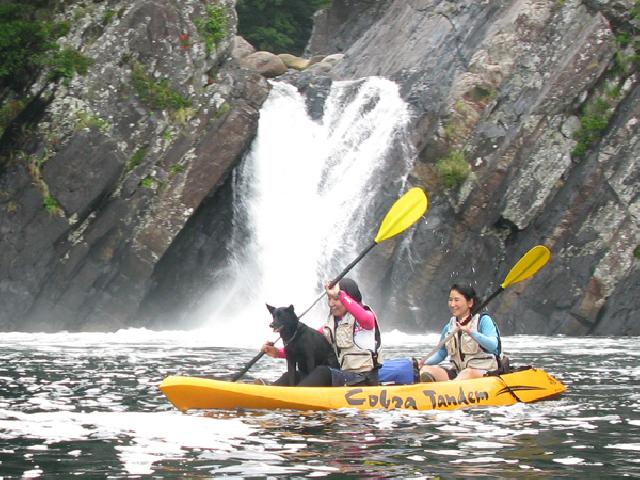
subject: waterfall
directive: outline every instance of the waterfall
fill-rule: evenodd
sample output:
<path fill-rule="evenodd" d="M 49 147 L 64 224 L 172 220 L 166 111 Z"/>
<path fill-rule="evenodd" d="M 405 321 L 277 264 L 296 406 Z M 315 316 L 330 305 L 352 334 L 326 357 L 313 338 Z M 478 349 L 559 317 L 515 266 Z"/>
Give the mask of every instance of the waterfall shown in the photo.
<path fill-rule="evenodd" d="M 264 302 L 277 306 L 295 305 L 297 313 L 305 311 L 322 292 L 322 281 L 336 276 L 374 237 L 381 219 L 380 192 L 400 194 L 414 157 L 406 139 L 406 127 L 410 117 L 407 104 L 400 98 L 397 85 L 386 79 L 372 77 L 355 81 L 333 83 L 320 121 L 315 121 L 308 115 L 304 98 L 295 87 L 285 83 L 276 83 L 261 110 L 257 136 L 248 154 L 234 174 L 234 220 L 228 277 L 211 295 L 207 307 L 210 326 L 220 325 L 246 336 L 255 325 L 260 325 L 262 339 L 270 320 Z M 320 326 L 328 311 L 323 300 L 302 320 L 313 326 Z M 236 327 L 234 319 L 243 319 Z"/>

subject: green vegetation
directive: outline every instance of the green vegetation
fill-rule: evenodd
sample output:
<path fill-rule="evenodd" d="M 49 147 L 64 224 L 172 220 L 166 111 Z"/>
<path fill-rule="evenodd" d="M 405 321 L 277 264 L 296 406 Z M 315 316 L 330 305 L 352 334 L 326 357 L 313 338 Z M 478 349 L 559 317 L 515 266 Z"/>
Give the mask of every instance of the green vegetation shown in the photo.
<path fill-rule="evenodd" d="M 470 173 L 470 167 L 465 158 L 464 152 L 460 150 L 453 150 L 445 157 L 439 160 L 436 164 L 436 170 L 442 182 L 446 188 L 454 188 L 462 184 L 468 177 Z"/>
<path fill-rule="evenodd" d="M 36 8 L 33 4 L 37 4 L 42 2 L 11 2 L 0 4 L 0 87 L 9 87 L 17 92 L 21 92 L 28 87 L 42 68 L 59 64 L 55 60 L 59 48 L 55 40 L 67 33 L 70 27 L 67 22 L 54 22 L 45 19 L 52 14 L 49 10 Z M 68 57 L 67 53 L 62 57 Z"/>
<path fill-rule="evenodd" d="M 82 111 L 75 112 L 75 129 L 78 130 L 89 128 L 89 129 L 94 128 L 106 133 L 109 128 L 109 123 L 105 120 L 98 117 Z"/>
<path fill-rule="evenodd" d="M 109 24 L 117 16 L 117 12 L 115 10 L 111 9 L 107 9 L 104 13 L 102 20 L 102 24 L 105 25 Z"/>
<path fill-rule="evenodd" d="M 130 159 L 127 165 L 127 171 L 131 171 L 141 163 L 146 156 L 148 152 L 149 148 L 147 145 L 136 150 Z"/>
<path fill-rule="evenodd" d="M 140 181 L 140 185 L 146 188 L 152 189 L 156 186 L 156 182 L 152 177 L 148 176 L 146 177 Z"/>
<path fill-rule="evenodd" d="M 615 53 L 612 65 L 607 72 L 605 82 L 598 87 L 598 92 L 592 95 L 592 99 L 583 106 L 579 116 L 580 128 L 574 135 L 577 143 L 571 155 L 576 158 L 583 157 L 592 146 L 602 139 L 608 128 L 612 116 L 622 94 L 622 87 L 630 76 L 635 74 L 640 66 L 640 0 L 635 0 L 634 5 L 630 10 L 630 22 L 615 26 L 615 39 L 619 48 Z"/>
<path fill-rule="evenodd" d="M 601 139 L 608 126 L 612 111 L 611 107 L 608 101 L 603 98 L 596 98 L 594 101 L 586 105 L 580 119 L 581 128 L 573 136 L 578 142 L 571 154 L 575 157 L 583 157 L 592 145 Z"/>
<path fill-rule="evenodd" d="M 173 134 L 170 130 L 165 130 L 162 134 L 162 138 L 166 141 L 170 141 L 172 140 L 174 135 Z"/>
<path fill-rule="evenodd" d="M 455 142 L 460 137 L 462 133 L 462 129 L 459 122 L 452 119 L 447 121 L 443 128 L 444 137 L 447 141 L 451 142 Z"/>
<path fill-rule="evenodd" d="M 215 114 L 216 117 L 220 117 L 224 115 L 230 111 L 231 107 L 229 103 L 225 102 L 218 108 Z"/>
<path fill-rule="evenodd" d="M 330 5 L 331 0 L 236 0 L 236 10 L 238 14 L 238 32 L 242 36 L 259 50 L 264 50 L 276 53 L 288 53 L 300 54 L 304 51 L 310 35 L 313 24 L 312 17 L 317 10 Z"/>
<path fill-rule="evenodd" d="M 227 12 L 224 7 L 216 5 L 209 5 L 206 10 L 206 17 L 196 20 L 195 24 L 199 34 L 203 38 L 205 45 L 205 49 L 208 54 L 214 51 L 217 46 L 228 34 L 228 27 Z"/>
<path fill-rule="evenodd" d="M 43 205 L 45 209 L 50 215 L 55 216 L 59 215 L 61 211 L 60 206 L 58 202 L 54 197 L 50 196 L 45 196 L 43 199 Z"/>
<path fill-rule="evenodd" d="M 185 166 L 180 164 L 175 164 L 170 167 L 170 175 L 173 176 L 186 170 Z"/>
<path fill-rule="evenodd" d="M 171 112 L 171 118 L 177 123 L 182 125 L 186 125 L 188 119 L 194 116 L 196 112 L 193 108 L 187 107 L 182 107 Z"/>
<path fill-rule="evenodd" d="M 633 254 L 636 259 L 639 260 L 640 260 L 640 245 L 638 245 L 634 250 Z"/>
<path fill-rule="evenodd" d="M 64 79 L 65 84 L 69 84 L 75 73 L 83 75 L 87 73 L 88 68 L 94 61 L 79 52 L 70 48 L 66 48 L 61 51 L 56 53 L 49 61 L 50 70 L 48 76 L 49 80 L 56 81 L 60 79 Z"/>
<path fill-rule="evenodd" d="M 634 5 L 630 11 L 630 21 L 628 24 L 616 25 L 615 38 L 616 42 L 621 49 L 616 52 L 615 63 L 613 73 L 618 75 L 629 74 L 632 68 L 636 68 L 640 66 L 640 0 L 635 0 Z"/>
<path fill-rule="evenodd" d="M 147 73 L 142 65 L 134 62 L 132 65 L 132 79 L 134 88 L 141 101 L 148 106 L 154 109 L 168 109 L 177 110 L 191 106 L 191 100 L 183 96 L 178 92 L 171 89 L 168 79 L 155 80 Z"/>

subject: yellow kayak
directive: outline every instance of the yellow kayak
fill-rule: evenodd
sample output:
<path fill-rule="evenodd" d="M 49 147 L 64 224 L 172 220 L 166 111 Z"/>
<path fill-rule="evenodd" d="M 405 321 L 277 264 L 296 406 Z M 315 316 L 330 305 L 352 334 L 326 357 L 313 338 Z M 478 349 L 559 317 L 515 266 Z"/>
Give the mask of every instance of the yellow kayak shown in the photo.
<path fill-rule="evenodd" d="M 191 409 L 276 409 L 321 410 L 351 408 L 362 410 L 377 409 L 449 410 L 482 406 L 505 406 L 521 402 L 528 403 L 556 397 L 567 389 L 562 383 L 544 371 L 532 368 L 496 376 L 489 376 L 476 379 L 443 382 L 367 387 L 288 387 L 239 383 L 197 377 L 171 376 L 164 378 L 159 388 L 173 405 L 183 411 Z"/>

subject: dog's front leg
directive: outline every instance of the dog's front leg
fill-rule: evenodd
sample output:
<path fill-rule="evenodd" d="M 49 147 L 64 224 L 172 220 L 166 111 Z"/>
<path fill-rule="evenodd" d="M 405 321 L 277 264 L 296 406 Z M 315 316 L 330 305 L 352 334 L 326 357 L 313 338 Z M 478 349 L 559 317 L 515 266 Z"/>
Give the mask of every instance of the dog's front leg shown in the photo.
<path fill-rule="evenodd" d="M 287 359 L 288 374 L 289 382 L 289 386 L 295 386 L 296 384 L 296 361 L 293 359 Z"/>

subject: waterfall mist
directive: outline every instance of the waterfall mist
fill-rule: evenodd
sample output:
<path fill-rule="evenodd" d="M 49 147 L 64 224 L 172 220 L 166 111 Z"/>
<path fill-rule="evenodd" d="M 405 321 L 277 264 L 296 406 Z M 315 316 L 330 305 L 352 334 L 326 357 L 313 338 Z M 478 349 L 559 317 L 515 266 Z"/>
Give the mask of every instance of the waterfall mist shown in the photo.
<path fill-rule="evenodd" d="M 324 114 L 320 121 L 313 121 L 307 112 L 304 98 L 295 87 L 285 83 L 276 83 L 261 110 L 257 136 L 248 155 L 233 174 L 233 223 L 229 259 L 224 274 L 215 275 L 220 279 L 200 305 L 210 327 L 223 326 L 227 335 L 245 340 L 249 336 L 264 339 L 269 336 L 269 319 L 265 303 L 280 306 L 294 305 L 298 313 L 305 311 L 322 292 L 322 282 L 336 276 L 373 238 L 389 203 L 383 201 L 381 194 L 401 195 L 414 156 L 408 145 L 405 128 L 409 120 L 409 111 L 393 82 L 376 77 L 356 81 L 334 82 L 324 107 Z M 323 300 L 302 319 L 309 325 L 320 326 L 328 311 Z M 364 288 L 367 282 L 357 276 L 357 266 L 351 274 Z"/>

